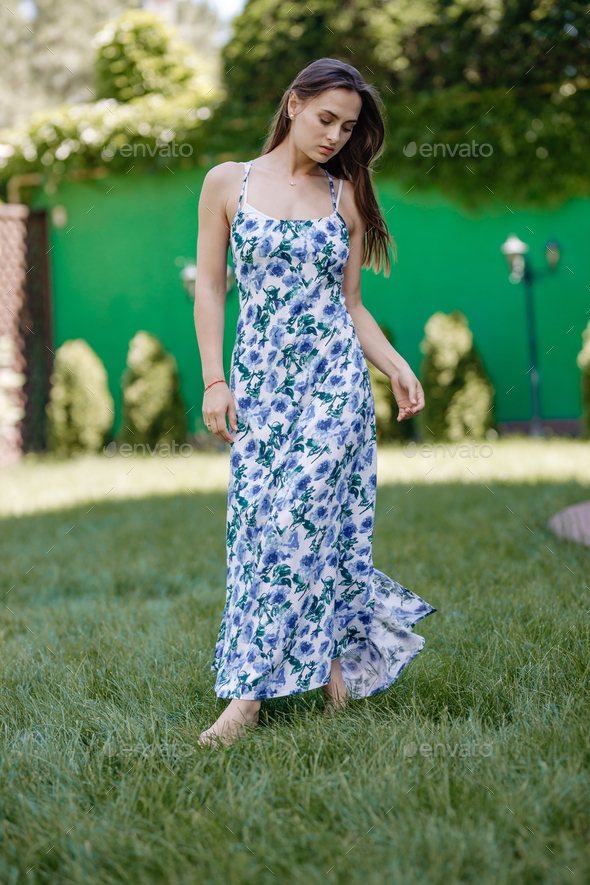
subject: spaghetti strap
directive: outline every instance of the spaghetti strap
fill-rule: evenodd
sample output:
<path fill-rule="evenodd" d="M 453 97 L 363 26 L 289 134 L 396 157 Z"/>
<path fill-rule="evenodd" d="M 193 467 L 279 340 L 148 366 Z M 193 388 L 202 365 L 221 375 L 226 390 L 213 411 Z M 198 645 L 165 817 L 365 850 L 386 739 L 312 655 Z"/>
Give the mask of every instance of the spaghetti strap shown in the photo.
<path fill-rule="evenodd" d="M 337 206 L 335 193 L 333 183 L 332 177 L 328 171 L 327 169 L 324 169 L 329 179 L 332 197 L 334 211 L 338 210 L 337 209 Z"/>
<path fill-rule="evenodd" d="M 336 203 L 336 212 L 338 209 L 343 183 L 343 179 L 340 179 L 339 188 Z"/>
<path fill-rule="evenodd" d="M 245 173 L 239 199 L 238 206 L 238 211 L 242 206 L 242 200 L 246 203 L 247 189 L 247 183 L 249 172 L 253 161 L 249 161 L 244 163 L 245 169 Z"/>
<path fill-rule="evenodd" d="M 246 162 L 244 162 L 245 172 L 241 191 L 238 204 L 238 210 L 241 210 L 243 204 L 247 203 L 248 178 L 253 160 Z M 332 177 L 328 171 L 329 170 L 324 169 L 329 180 L 331 191 L 333 206 L 335 213 L 338 209 L 342 188 L 343 181 L 341 178 L 337 199 L 335 192 Z"/>

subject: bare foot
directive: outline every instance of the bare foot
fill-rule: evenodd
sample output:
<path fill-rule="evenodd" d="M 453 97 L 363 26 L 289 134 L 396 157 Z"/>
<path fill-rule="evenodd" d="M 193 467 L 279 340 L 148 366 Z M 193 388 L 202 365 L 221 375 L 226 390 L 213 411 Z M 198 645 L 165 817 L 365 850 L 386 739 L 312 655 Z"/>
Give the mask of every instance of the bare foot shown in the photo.
<path fill-rule="evenodd" d="M 255 727 L 258 722 L 259 716 L 260 701 L 232 699 L 230 703 L 212 726 L 202 732 L 197 742 L 201 746 L 209 746 L 221 743 L 229 746 L 238 738 L 246 734 L 248 729 Z"/>
<path fill-rule="evenodd" d="M 329 682 L 328 686 L 323 686 L 322 688 L 324 696 L 325 705 L 323 713 L 326 715 L 332 715 L 333 713 L 342 711 L 346 709 L 348 705 L 348 693 L 344 685 L 340 692 L 334 690 L 333 684 Z"/>
<path fill-rule="evenodd" d="M 332 660 L 331 671 L 331 681 L 326 685 L 322 686 L 325 703 L 324 714 L 329 715 L 347 708 L 349 694 L 342 675 L 339 658 Z"/>

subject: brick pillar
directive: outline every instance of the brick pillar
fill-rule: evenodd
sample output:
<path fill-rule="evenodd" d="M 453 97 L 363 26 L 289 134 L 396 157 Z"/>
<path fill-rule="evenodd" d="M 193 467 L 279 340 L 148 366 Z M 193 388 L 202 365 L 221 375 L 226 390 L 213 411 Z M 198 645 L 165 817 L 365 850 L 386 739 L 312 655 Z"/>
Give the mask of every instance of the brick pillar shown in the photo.
<path fill-rule="evenodd" d="M 21 332 L 21 314 L 25 298 L 26 248 L 26 221 L 29 209 L 24 205 L 0 204 L 0 468 L 14 463 L 19 460 L 22 451 L 21 422 L 24 415 L 25 399 L 23 389 L 25 374 L 24 342 Z"/>

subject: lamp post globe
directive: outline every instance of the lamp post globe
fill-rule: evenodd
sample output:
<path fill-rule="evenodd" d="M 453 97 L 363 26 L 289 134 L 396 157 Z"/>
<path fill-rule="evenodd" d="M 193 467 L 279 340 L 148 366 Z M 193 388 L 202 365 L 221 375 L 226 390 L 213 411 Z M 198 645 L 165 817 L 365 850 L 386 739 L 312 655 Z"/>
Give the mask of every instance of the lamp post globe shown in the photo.
<path fill-rule="evenodd" d="M 188 263 L 180 270 L 180 277 L 187 297 L 192 301 L 194 301 L 195 295 L 195 285 L 197 270 L 196 265 L 192 263 Z"/>
<path fill-rule="evenodd" d="M 197 274 L 197 267 L 195 263 L 179 257 L 178 262 L 185 261 L 181 269 L 179 274 L 185 293 L 190 301 L 194 302 L 195 296 L 195 286 Z M 226 270 L 226 295 L 232 290 L 236 282 L 233 268 L 228 264 Z"/>
<path fill-rule="evenodd" d="M 530 249 L 529 245 L 524 242 L 515 234 L 510 234 L 507 239 L 500 248 L 506 259 L 510 270 L 509 278 L 511 283 L 515 284 L 520 283 L 524 276 L 526 267 L 524 256 Z"/>

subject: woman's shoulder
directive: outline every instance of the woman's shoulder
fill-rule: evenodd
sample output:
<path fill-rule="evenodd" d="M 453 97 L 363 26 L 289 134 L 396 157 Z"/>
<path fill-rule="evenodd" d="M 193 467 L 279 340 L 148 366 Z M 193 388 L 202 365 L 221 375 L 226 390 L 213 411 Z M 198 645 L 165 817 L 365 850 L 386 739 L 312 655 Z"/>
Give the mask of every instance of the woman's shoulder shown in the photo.
<path fill-rule="evenodd" d="M 243 178 L 245 166 L 244 162 L 226 161 L 211 168 L 207 173 L 205 177 L 207 181 L 217 185 L 225 183 L 231 185 L 236 178 Z"/>
<path fill-rule="evenodd" d="M 337 195 L 340 187 L 340 182 L 342 182 L 342 188 L 339 206 L 340 211 L 348 215 L 355 223 L 360 222 L 361 218 L 356 202 L 355 196 L 354 185 L 351 181 L 345 178 L 340 179 L 334 178 L 334 184 Z"/>
<path fill-rule="evenodd" d="M 214 202 L 225 207 L 237 201 L 244 178 L 244 164 L 233 161 L 227 161 L 210 168 L 204 178 L 200 197 L 205 200 Z M 213 204 L 208 202 L 209 207 Z"/>
<path fill-rule="evenodd" d="M 353 191 L 354 187 L 352 183 L 348 179 L 343 177 L 339 178 L 335 176 L 332 176 L 333 180 L 335 186 L 339 187 L 342 181 L 342 192 L 344 193 L 347 188 Z"/>

